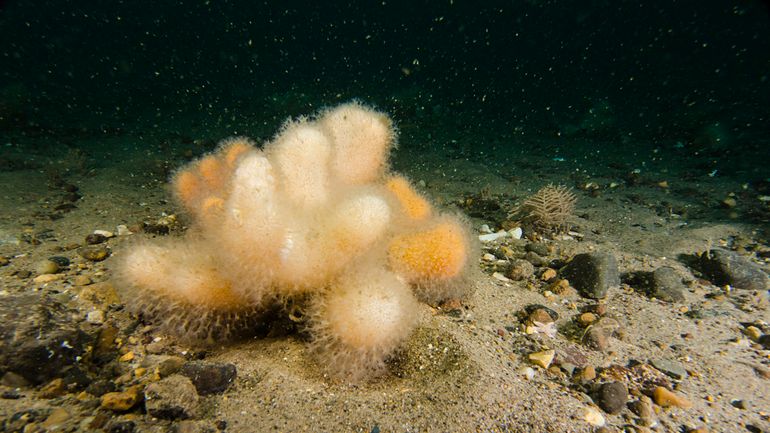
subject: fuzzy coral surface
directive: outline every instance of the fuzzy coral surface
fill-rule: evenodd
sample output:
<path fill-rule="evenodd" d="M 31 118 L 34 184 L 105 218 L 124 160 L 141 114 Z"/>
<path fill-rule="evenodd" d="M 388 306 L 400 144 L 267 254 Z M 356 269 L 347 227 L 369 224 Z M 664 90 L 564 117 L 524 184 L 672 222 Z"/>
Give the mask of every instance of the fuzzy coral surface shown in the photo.
<path fill-rule="evenodd" d="M 458 216 L 440 212 L 405 178 L 389 170 L 388 161 L 397 134 L 388 116 L 357 103 L 348 103 L 323 111 L 314 117 L 287 122 L 279 133 L 260 149 L 247 138 L 237 137 L 222 141 L 217 151 L 189 164 L 176 174 L 171 183 L 177 199 L 191 216 L 193 224 L 183 238 L 136 244 L 123 253 L 117 275 L 129 306 L 167 331 L 192 342 L 216 342 L 259 325 L 268 318 L 263 313 L 276 305 L 284 306 L 286 315 L 294 317 L 298 304 L 311 338 L 311 351 L 331 375 L 349 380 L 367 379 L 384 371 L 385 361 L 407 339 L 419 320 L 419 302 L 437 302 L 446 298 L 468 295 L 463 283 L 474 248 L 465 223 Z"/>

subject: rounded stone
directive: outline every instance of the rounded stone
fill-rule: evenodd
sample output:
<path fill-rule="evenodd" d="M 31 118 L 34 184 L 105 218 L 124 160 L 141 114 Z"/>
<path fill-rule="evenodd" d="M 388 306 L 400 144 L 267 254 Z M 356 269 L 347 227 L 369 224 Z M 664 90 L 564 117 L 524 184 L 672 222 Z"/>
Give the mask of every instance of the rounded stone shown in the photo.
<path fill-rule="evenodd" d="M 528 261 L 524 260 L 516 260 L 511 264 L 506 273 L 506 277 L 516 281 L 520 280 L 524 280 L 530 278 L 534 274 L 535 270 L 533 264 Z"/>
<path fill-rule="evenodd" d="M 107 237 L 101 234 L 93 233 L 91 233 L 85 237 L 85 243 L 89 245 L 93 245 L 100 244 L 106 241 Z"/>
<path fill-rule="evenodd" d="M 597 400 L 598 405 L 606 412 L 612 414 L 620 412 L 625 406 L 628 399 L 628 391 L 625 385 L 620 382 L 609 382 L 601 385 L 598 391 Z"/>
<path fill-rule="evenodd" d="M 59 272 L 60 266 L 55 262 L 49 259 L 47 259 L 38 263 L 35 268 L 36 273 L 40 275 L 53 274 Z"/>
<path fill-rule="evenodd" d="M 91 261 L 102 261 L 106 259 L 109 255 L 109 251 L 105 247 L 101 246 L 87 246 L 80 249 L 78 253 L 84 258 Z"/>

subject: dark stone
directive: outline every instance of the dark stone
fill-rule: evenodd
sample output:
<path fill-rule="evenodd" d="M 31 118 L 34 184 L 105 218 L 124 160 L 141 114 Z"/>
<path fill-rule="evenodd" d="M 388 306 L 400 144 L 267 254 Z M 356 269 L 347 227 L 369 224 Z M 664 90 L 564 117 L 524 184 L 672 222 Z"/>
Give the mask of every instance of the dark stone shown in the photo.
<path fill-rule="evenodd" d="M 82 196 L 76 192 L 69 192 L 64 195 L 63 198 L 66 201 L 73 202 L 77 202 Z"/>
<path fill-rule="evenodd" d="M 590 327 L 583 337 L 583 342 L 589 347 L 596 350 L 604 352 L 609 349 L 610 345 L 610 335 L 605 329 L 596 327 Z"/>
<path fill-rule="evenodd" d="M 104 243 L 107 239 L 107 237 L 101 234 L 93 233 L 91 233 L 85 237 L 85 243 L 89 245 L 94 245 Z"/>
<path fill-rule="evenodd" d="M 558 313 L 552 309 L 540 304 L 531 304 L 526 306 L 525 307 L 525 311 L 529 317 L 531 315 L 538 310 L 544 310 L 551 319 L 552 322 L 558 321 L 559 317 Z"/>
<path fill-rule="evenodd" d="M 593 349 L 603 352 L 609 350 L 611 342 L 611 337 L 617 336 L 621 326 L 617 320 L 609 317 L 603 317 L 589 327 L 583 337 L 583 343 Z"/>
<path fill-rule="evenodd" d="M 524 259 L 532 264 L 533 266 L 538 267 L 546 266 L 548 263 L 548 261 L 537 254 L 537 253 L 530 251 L 525 254 L 525 255 Z"/>
<path fill-rule="evenodd" d="M 625 406 L 628 399 L 628 391 L 625 385 L 621 382 L 609 382 L 601 385 L 597 393 L 597 403 L 606 413 L 613 414 L 620 412 Z"/>
<path fill-rule="evenodd" d="M 16 390 L 7 390 L 2 392 L 2 394 L 0 394 L 0 398 L 5 399 L 11 399 L 13 400 L 21 398 L 22 395 Z"/>
<path fill-rule="evenodd" d="M 143 224 L 143 231 L 146 233 L 160 235 L 167 235 L 170 233 L 170 229 L 168 225 L 160 224 L 148 223 Z"/>
<path fill-rule="evenodd" d="M 680 277 L 673 268 L 667 267 L 662 267 L 655 270 L 652 274 L 652 295 L 657 298 L 669 302 L 681 302 L 685 300 L 684 292 L 687 290 Z"/>
<path fill-rule="evenodd" d="M 136 425 L 133 421 L 125 421 L 115 420 L 117 421 L 110 422 L 106 430 L 109 433 L 132 433 L 135 431 Z"/>
<path fill-rule="evenodd" d="M 79 249 L 78 253 L 84 258 L 91 261 L 102 261 L 106 259 L 110 254 L 108 249 L 103 246 L 93 245 L 95 246 L 86 246 Z"/>
<path fill-rule="evenodd" d="M 55 263 L 61 268 L 65 268 L 69 266 L 70 265 L 70 261 L 67 257 L 59 256 L 52 256 L 47 259 Z"/>
<path fill-rule="evenodd" d="M 67 192 L 72 193 L 77 192 L 79 189 L 79 187 L 73 184 L 64 184 L 62 187 L 63 190 Z"/>
<path fill-rule="evenodd" d="M 623 276 L 623 282 L 644 293 L 645 295 L 668 302 L 681 302 L 685 300 L 684 293 L 686 288 L 681 279 L 674 269 L 669 267 L 661 267 L 652 272 L 634 272 Z"/>
<path fill-rule="evenodd" d="M 185 364 L 181 370 L 181 374 L 189 378 L 195 386 L 199 395 L 204 395 L 215 394 L 223 392 L 229 387 L 235 378 L 237 373 L 235 365 L 227 363 L 209 363 L 197 361 L 193 361 Z"/>
<path fill-rule="evenodd" d="M 576 288 L 582 296 L 594 299 L 599 299 L 604 298 L 611 287 L 616 287 L 620 285 L 620 277 L 615 256 L 608 252 L 593 252 L 575 255 L 571 261 L 561 270 L 561 275 L 569 280 L 572 286 Z"/>
<path fill-rule="evenodd" d="M 47 418 L 52 410 L 49 409 L 26 409 L 15 413 L 0 423 L 0 431 L 7 432 L 20 432 L 25 431 L 25 426 L 33 422 L 41 422 Z M 36 432 L 40 430 L 32 430 Z"/>
<path fill-rule="evenodd" d="M 77 208 L 78 207 L 71 203 L 61 203 L 63 204 L 56 205 L 54 208 L 55 211 L 59 211 L 65 213 L 77 209 Z M 59 219 L 61 217 L 57 214 L 55 219 Z M 52 215 L 52 219 L 54 219 Z"/>
<path fill-rule="evenodd" d="M 179 375 L 173 375 L 157 382 L 152 383 L 144 389 L 145 406 L 148 414 L 157 418 L 174 420 L 175 419 L 186 419 L 194 417 L 197 411 L 199 398 L 195 387 L 189 378 Z"/>
<path fill-rule="evenodd" d="M 589 359 L 588 354 L 580 347 L 573 344 L 569 344 L 556 352 L 556 360 L 560 365 L 569 364 L 582 368 L 589 364 Z"/>
<path fill-rule="evenodd" d="M 64 367 L 60 373 L 64 380 L 65 386 L 70 390 L 82 390 L 91 384 L 93 380 L 89 376 L 77 363 L 73 365 Z"/>
<path fill-rule="evenodd" d="M 649 363 L 658 370 L 664 373 L 670 377 L 677 380 L 684 380 L 688 376 L 687 372 L 683 366 L 678 362 L 666 359 L 654 359 Z"/>
<path fill-rule="evenodd" d="M 511 263 L 506 272 L 506 276 L 511 279 L 516 281 L 528 279 L 534 275 L 535 268 L 529 261 L 523 260 L 516 260 Z"/>
<path fill-rule="evenodd" d="M 759 338 L 758 343 L 762 345 L 765 350 L 770 350 L 770 334 L 764 334 Z"/>
<path fill-rule="evenodd" d="M 762 271 L 760 267 L 750 261 L 737 253 L 731 251 L 720 249 L 713 249 L 709 251 L 701 254 L 698 265 L 700 271 L 710 279 L 714 283 L 721 286 L 728 284 L 736 288 L 750 290 L 767 290 L 767 275 Z"/>
<path fill-rule="evenodd" d="M 548 246 L 544 243 L 540 242 L 536 242 L 532 243 L 525 244 L 525 251 L 529 251 L 533 252 L 542 257 L 547 257 L 550 253 Z"/>
<path fill-rule="evenodd" d="M 79 358 L 84 355 L 86 347 L 92 344 L 93 336 L 84 333 L 71 321 L 70 312 L 61 304 L 47 297 L 41 297 L 41 293 L 6 296 L 0 304 L 0 371 L 17 373 L 33 384 L 41 384 L 59 376 L 65 367 L 76 364 Z"/>
<path fill-rule="evenodd" d="M 102 379 L 94 381 L 86 388 L 86 392 L 96 397 L 100 397 L 107 393 L 116 391 L 116 387 L 113 381 Z"/>

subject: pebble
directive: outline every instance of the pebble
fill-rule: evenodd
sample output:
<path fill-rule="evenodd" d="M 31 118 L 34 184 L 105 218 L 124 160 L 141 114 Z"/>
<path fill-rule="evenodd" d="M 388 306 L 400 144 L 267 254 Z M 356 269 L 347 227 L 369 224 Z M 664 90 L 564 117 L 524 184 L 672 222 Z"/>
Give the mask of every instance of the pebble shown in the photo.
<path fill-rule="evenodd" d="M 101 399 L 101 408 L 120 412 L 129 410 L 142 400 L 141 386 L 137 386 L 130 387 L 124 391 L 120 392 L 110 392 L 103 395 Z"/>
<path fill-rule="evenodd" d="M 92 284 L 92 279 L 87 275 L 78 275 L 74 277 L 72 281 L 74 286 L 86 286 Z"/>
<path fill-rule="evenodd" d="M 511 280 L 501 273 L 499 272 L 494 272 L 492 275 L 493 278 L 499 281 L 504 282 L 510 282 Z"/>
<path fill-rule="evenodd" d="M 603 352 L 608 350 L 610 346 L 610 333 L 606 329 L 596 326 L 591 326 L 586 333 L 583 338 L 583 342 L 589 347 L 599 351 Z"/>
<path fill-rule="evenodd" d="M 606 412 L 610 414 L 614 414 L 620 412 L 625 406 L 628 399 L 628 391 L 625 385 L 621 382 L 614 381 L 616 382 L 608 382 L 601 385 L 598 391 L 597 402 L 600 407 Z"/>
<path fill-rule="evenodd" d="M 0 392 L 0 397 L 1 399 L 14 400 L 20 399 L 23 395 L 16 389 L 12 389 L 10 390 L 6 390 L 1 393 Z"/>
<path fill-rule="evenodd" d="M 549 323 L 558 320 L 559 316 L 557 312 L 552 309 L 540 304 L 530 304 L 525 307 L 525 311 L 528 315 L 528 319 L 532 322 Z"/>
<path fill-rule="evenodd" d="M 662 386 L 657 386 L 653 392 L 653 399 L 658 406 L 665 407 L 679 407 L 684 409 L 688 409 L 692 407 L 692 403 L 682 396 L 678 395 Z"/>
<path fill-rule="evenodd" d="M 529 367 L 525 367 L 521 369 L 522 376 L 523 375 L 527 380 L 531 380 L 533 379 L 535 375 L 535 371 L 533 368 Z"/>
<path fill-rule="evenodd" d="M 521 227 L 517 227 L 508 231 L 509 235 L 514 239 L 521 239 L 523 235 L 523 231 Z"/>
<path fill-rule="evenodd" d="M 142 366 L 151 369 L 157 369 L 158 374 L 162 377 L 167 377 L 180 371 L 185 361 L 183 358 L 177 356 L 163 355 L 149 355 L 142 361 Z"/>
<path fill-rule="evenodd" d="M 540 323 L 545 324 L 549 323 L 554 322 L 553 318 L 544 308 L 539 308 L 534 310 L 529 314 L 528 318 L 531 323 Z"/>
<path fill-rule="evenodd" d="M 38 276 L 33 279 L 33 282 L 37 284 L 44 284 L 52 282 L 60 279 L 64 276 L 61 274 L 44 274 Z"/>
<path fill-rule="evenodd" d="M 540 277 L 541 281 L 548 281 L 556 277 L 557 276 L 557 272 L 553 269 L 549 268 L 546 268 L 542 273 Z"/>
<path fill-rule="evenodd" d="M 744 334 L 750 339 L 755 342 L 759 342 L 760 338 L 762 337 L 762 333 L 760 329 L 755 326 L 751 325 L 748 325 L 743 331 Z"/>
<path fill-rule="evenodd" d="M 532 243 L 528 243 L 525 247 L 525 251 L 533 252 L 542 257 L 547 257 L 550 253 L 549 248 L 547 244 L 540 242 L 534 242 Z"/>
<path fill-rule="evenodd" d="M 15 388 L 20 388 L 27 387 L 31 384 L 24 377 L 16 373 L 11 371 L 6 371 L 0 379 L 0 384 L 8 387 Z"/>
<path fill-rule="evenodd" d="M 483 260 L 491 262 L 495 262 L 499 259 L 493 254 L 489 253 L 485 253 L 482 257 Z"/>
<path fill-rule="evenodd" d="M 760 377 L 764 379 L 770 380 L 770 369 L 760 365 L 752 365 L 752 367 L 755 373 L 756 374 Z"/>
<path fill-rule="evenodd" d="M 757 342 L 766 350 L 770 350 L 770 334 L 764 334 L 759 338 Z"/>
<path fill-rule="evenodd" d="M 85 238 L 85 243 L 88 245 L 95 245 L 103 243 L 107 240 L 106 236 L 99 234 L 94 233 L 87 235 Z"/>
<path fill-rule="evenodd" d="M 542 267 L 547 265 L 548 261 L 534 252 L 530 251 L 525 253 L 524 259 L 528 261 L 533 265 L 537 267 Z"/>
<path fill-rule="evenodd" d="M 93 234 L 96 235 L 102 236 L 106 238 L 111 238 L 115 236 L 115 234 L 111 231 L 98 229 L 93 231 Z"/>
<path fill-rule="evenodd" d="M 489 243 L 506 237 L 508 236 L 508 232 L 507 232 L 503 230 L 497 231 L 499 232 L 480 235 L 478 237 L 481 242 Z"/>
<path fill-rule="evenodd" d="M 0 256 L 0 266 L 5 266 L 9 264 L 10 263 L 10 259 L 4 256 Z"/>
<path fill-rule="evenodd" d="M 181 374 L 188 377 L 194 385 L 199 395 L 217 394 L 225 391 L 231 384 L 234 380 L 237 374 L 237 370 L 235 365 L 228 363 L 209 363 L 198 361 L 185 363 L 181 370 Z"/>
<path fill-rule="evenodd" d="M 512 280 L 516 280 L 516 281 L 529 279 L 530 277 L 534 275 L 535 269 L 532 263 L 528 261 L 519 259 L 514 261 L 509 267 L 505 275 Z"/>
<path fill-rule="evenodd" d="M 749 405 L 748 404 L 745 400 L 740 399 L 736 399 L 731 401 L 731 405 L 736 408 L 743 410 L 747 410 L 749 409 Z"/>
<path fill-rule="evenodd" d="M 651 295 L 658 299 L 669 302 L 681 302 L 685 300 L 684 293 L 686 289 L 680 277 L 672 267 L 660 267 L 653 272 L 651 276 Z"/>
<path fill-rule="evenodd" d="M 666 359 L 655 359 L 650 362 L 652 366 L 664 373 L 670 377 L 677 380 L 684 380 L 688 376 L 687 372 L 683 366 L 678 362 Z"/>
<path fill-rule="evenodd" d="M 47 259 L 55 263 L 61 268 L 65 268 L 69 266 L 70 265 L 70 261 L 67 257 L 59 256 L 52 256 Z"/>
<path fill-rule="evenodd" d="M 100 310 L 94 310 L 89 312 L 88 312 L 86 317 L 86 321 L 91 324 L 98 325 L 103 324 L 105 320 L 105 315 L 104 311 Z"/>
<path fill-rule="evenodd" d="M 605 425 L 606 421 L 603 415 L 596 409 L 592 407 L 586 407 L 583 412 L 583 417 L 586 422 L 591 425 L 595 427 L 601 427 Z"/>
<path fill-rule="evenodd" d="M 133 351 L 129 351 L 119 357 L 119 361 L 122 362 L 130 362 L 134 360 L 135 356 L 134 352 Z"/>
<path fill-rule="evenodd" d="M 42 422 L 41 426 L 47 430 L 45 431 L 53 431 L 63 424 L 68 421 L 71 417 L 70 413 L 64 408 L 59 407 L 54 409 L 53 409 L 45 421 Z"/>
<path fill-rule="evenodd" d="M 529 361 L 545 369 L 549 367 L 553 360 L 555 356 L 555 352 L 552 348 L 547 350 L 531 353 L 528 356 Z"/>
<path fill-rule="evenodd" d="M 87 246 L 79 249 L 78 252 L 81 256 L 87 260 L 92 261 L 103 261 L 109 256 L 109 252 L 107 248 L 103 246 Z"/>
<path fill-rule="evenodd" d="M 63 379 L 57 378 L 49 382 L 40 389 L 39 393 L 40 397 L 45 399 L 49 399 L 57 397 L 64 395 L 66 391 Z"/>
<path fill-rule="evenodd" d="M 594 313 L 588 312 L 586 312 L 581 314 L 578 318 L 578 323 L 582 326 L 586 327 L 592 324 L 598 320 L 598 318 Z"/>
<path fill-rule="evenodd" d="M 132 235 L 133 233 L 126 225 L 122 225 L 122 224 L 117 226 L 117 235 L 120 236 L 125 236 Z"/>
<path fill-rule="evenodd" d="M 595 379 L 597 375 L 595 368 L 591 365 L 589 365 L 580 370 L 580 371 L 576 377 L 577 381 L 584 383 L 589 382 Z"/>
<path fill-rule="evenodd" d="M 193 384 L 188 377 L 177 375 L 173 375 L 157 382 L 149 384 L 144 392 L 145 406 L 148 414 L 154 417 L 162 419 L 186 419 L 194 417 L 197 411 L 199 404 L 199 397 Z"/>
<path fill-rule="evenodd" d="M 617 262 L 613 254 L 606 252 L 590 252 L 575 255 L 571 261 L 561 270 L 562 275 L 569 280 L 572 285 L 578 290 L 583 297 L 594 299 L 600 299 L 606 297 L 609 289 L 620 285 L 620 276 Z"/>
<path fill-rule="evenodd" d="M 113 285 L 108 281 L 84 286 L 80 289 L 79 294 L 80 298 L 84 299 L 96 304 L 117 304 L 121 303 L 121 299 Z"/>
<path fill-rule="evenodd" d="M 60 271 L 60 265 L 53 260 L 47 259 L 38 263 L 35 268 L 35 272 L 40 275 L 54 274 Z"/>
<path fill-rule="evenodd" d="M 648 397 L 643 395 L 637 400 L 632 401 L 629 405 L 629 407 L 633 413 L 637 415 L 643 422 L 645 425 L 649 426 L 654 423 L 655 416 L 654 407 L 653 409 L 652 400 Z"/>

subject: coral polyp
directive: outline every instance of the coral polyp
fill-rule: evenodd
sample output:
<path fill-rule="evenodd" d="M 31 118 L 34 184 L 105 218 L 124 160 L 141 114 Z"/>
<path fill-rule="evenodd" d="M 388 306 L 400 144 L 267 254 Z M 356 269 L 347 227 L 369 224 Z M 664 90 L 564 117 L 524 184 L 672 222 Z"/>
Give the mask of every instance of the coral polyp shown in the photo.
<path fill-rule="evenodd" d="M 173 177 L 172 186 L 178 201 L 192 219 L 191 227 L 182 239 L 140 243 L 123 252 L 117 275 L 129 307 L 166 331 L 193 342 L 219 342 L 231 336 L 233 330 L 246 331 L 270 319 L 260 314 L 275 305 L 303 305 L 311 350 L 330 375 L 356 381 L 384 372 L 385 361 L 407 339 L 418 322 L 420 301 L 435 302 L 468 294 L 461 282 L 470 265 L 474 247 L 463 219 L 439 211 L 403 177 L 389 170 L 388 159 L 397 134 L 388 116 L 355 102 L 320 112 L 317 116 L 289 122 L 262 150 L 244 137 L 224 140 L 217 151 L 189 164 Z"/>

